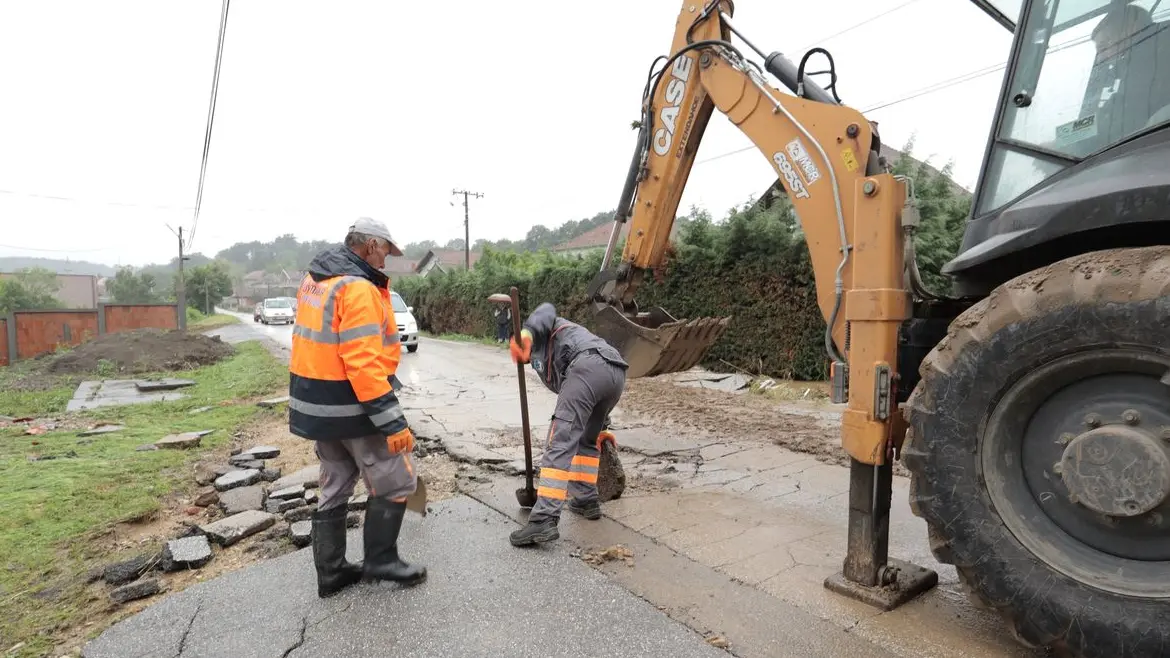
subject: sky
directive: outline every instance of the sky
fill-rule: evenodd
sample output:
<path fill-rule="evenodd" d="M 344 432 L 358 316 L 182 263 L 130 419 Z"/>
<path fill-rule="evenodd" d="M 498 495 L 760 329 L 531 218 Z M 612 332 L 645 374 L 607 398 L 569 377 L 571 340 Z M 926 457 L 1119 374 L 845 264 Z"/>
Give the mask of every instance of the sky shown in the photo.
<path fill-rule="evenodd" d="M 682 1 L 640 0 L 618 3 L 446 0 L 409 3 L 366 1 L 237 0 L 230 5 L 202 206 L 190 249 L 210 255 L 234 243 L 292 234 L 298 238 L 339 240 L 357 215 L 380 217 L 400 243 L 463 237 L 462 188 L 484 194 L 470 200 L 470 239 L 521 239 L 534 224 L 553 226 L 615 208 L 632 152 L 642 90 L 651 61 L 668 50 Z M 221 1 L 0 2 L 0 113 L 0 256 L 40 256 L 125 265 L 165 262 L 178 253 L 173 228 L 192 229 L 221 9 Z M 991 123 L 1011 36 L 967 0 L 820 0 L 809 2 L 739 0 L 732 23 L 762 50 L 784 52 L 794 61 L 815 44 L 830 49 L 837 66 L 839 96 L 861 112 L 973 71 L 991 70 L 988 75 L 869 112 L 886 143 L 897 148 L 914 134 L 916 156 L 940 167 L 953 160 L 957 182 L 973 190 Z M 717 217 L 763 192 L 776 178 L 766 157 L 752 143 L 717 111 L 708 127 L 679 210 L 702 206 Z"/>

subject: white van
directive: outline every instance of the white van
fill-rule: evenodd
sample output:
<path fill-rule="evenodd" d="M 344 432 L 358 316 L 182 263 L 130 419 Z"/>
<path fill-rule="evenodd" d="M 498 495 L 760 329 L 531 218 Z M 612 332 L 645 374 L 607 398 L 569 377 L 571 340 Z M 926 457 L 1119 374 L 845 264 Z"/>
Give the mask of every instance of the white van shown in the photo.
<path fill-rule="evenodd" d="M 418 329 L 416 320 L 412 313 L 413 307 L 407 305 L 401 296 L 396 291 L 391 291 L 392 306 L 394 311 L 401 343 L 412 353 L 418 351 Z"/>

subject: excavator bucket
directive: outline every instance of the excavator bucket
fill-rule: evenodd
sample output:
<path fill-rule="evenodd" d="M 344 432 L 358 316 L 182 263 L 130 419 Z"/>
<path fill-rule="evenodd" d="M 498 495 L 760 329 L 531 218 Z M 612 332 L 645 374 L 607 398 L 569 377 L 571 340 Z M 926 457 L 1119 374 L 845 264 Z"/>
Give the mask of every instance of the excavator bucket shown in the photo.
<path fill-rule="evenodd" d="M 594 317 L 599 335 L 617 349 L 629 364 L 627 378 L 645 377 L 688 370 L 698 364 L 713 344 L 727 328 L 731 318 L 701 318 L 690 320 L 677 320 L 659 306 L 631 318 L 623 314 L 614 307 L 609 305 L 599 308 Z"/>

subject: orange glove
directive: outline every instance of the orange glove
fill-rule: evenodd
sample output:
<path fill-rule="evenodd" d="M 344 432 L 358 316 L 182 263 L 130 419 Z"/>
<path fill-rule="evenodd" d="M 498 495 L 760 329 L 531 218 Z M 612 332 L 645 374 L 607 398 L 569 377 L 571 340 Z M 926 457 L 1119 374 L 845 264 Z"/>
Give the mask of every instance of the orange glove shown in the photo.
<path fill-rule="evenodd" d="M 410 429 L 408 428 L 388 437 L 387 438 L 387 445 L 391 453 L 396 455 L 411 452 L 414 444 L 414 438 Z"/>
<path fill-rule="evenodd" d="M 517 341 L 515 336 L 511 339 L 510 346 L 511 357 L 514 363 L 528 363 L 530 359 L 532 340 L 531 334 L 526 330 L 522 330 L 520 336 L 520 345 Z"/>

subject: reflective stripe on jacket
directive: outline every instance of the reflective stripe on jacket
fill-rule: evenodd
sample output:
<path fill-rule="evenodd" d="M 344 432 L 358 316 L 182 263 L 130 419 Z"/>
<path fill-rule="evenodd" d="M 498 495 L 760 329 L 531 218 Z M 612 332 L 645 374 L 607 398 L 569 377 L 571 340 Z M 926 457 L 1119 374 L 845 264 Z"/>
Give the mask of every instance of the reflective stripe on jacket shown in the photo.
<path fill-rule="evenodd" d="M 321 253 L 314 260 L 297 294 L 297 313 L 293 330 L 289 393 L 289 423 L 292 434 L 315 440 L 334 440 L 379 435 L 391 437 L 409 429 L 394 389 L 401 387 L 395 375 L 401 351 L 387 277 L 368 265 L 347 248 L 341 247 Z"/>

